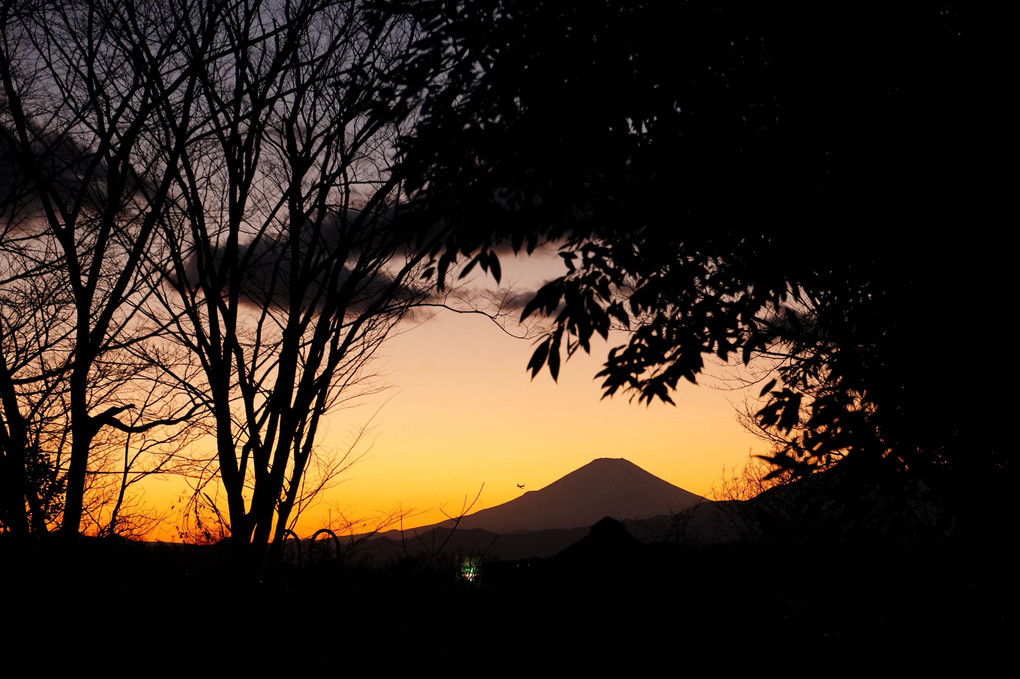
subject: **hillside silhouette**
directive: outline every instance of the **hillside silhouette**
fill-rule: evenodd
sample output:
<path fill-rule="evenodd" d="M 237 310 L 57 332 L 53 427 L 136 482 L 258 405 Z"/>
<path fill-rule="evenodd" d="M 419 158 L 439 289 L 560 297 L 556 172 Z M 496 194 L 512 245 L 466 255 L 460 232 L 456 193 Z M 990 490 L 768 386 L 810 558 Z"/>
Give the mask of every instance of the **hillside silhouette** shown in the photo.
<path fill-rule="evenodd" d="M 494 533 L 478 528 L 431 527 L 378 538 L 361 553 L 326 554 L 310 549 L 266 572 L 256 597 L 214 608 L 205 604 L 232 591 L 224 576 L 230 546 L 138 543 L 120 539 L 86 540 L 69 552 L 63 542 L 48 541 L 32 552 L 5 550 L 10 541 L 0 541 L 0 572 L 5 582 L 20 583 L 9 602 L 4 641 L 26 657 L 47 657 L 49 638 L 32 633 L 58 619 L 84 622 L 47 667 L 58 675 L 112 662 L 94 652 L 115 637 L 125 650 L 114 660 L 116 668 L 151 663 L 153 650 L 164 648 L 163 630 L 217 629 L 238 655 L 226 656 L 200 635 L 166 660 L 162 676 L 179 676 L 200 667 L 207 673 L 334 672 L 333 655 L 297 649 L 332 649 L 338 642 L 359 650 L 351 666 L 382 662 L 395 671 L 420 669 L 424 658 L 445 658 L 478 665 L 506 654 L 507 644 L 529 649 L 533 657 L 590 669 L 682 666 L 691 671 L 717 670 L 720 657 L 734 670 L 821 668 L 838 657 L 842 667 L 921 671 L 954 667 L 991 671 L 1005 652 L 1016 602 L 1015 559 L 994 543 L 960 538 L 914 542 L 861 541 L 859 531 L 824 540 L 819 533 L 790 533 L 788 537 L 748 540 L 746 530 L 715 541 L 688 540 L 692 532 L 654 530 L 656 523 L 678 526 L 729 516 L 725 508 L 739 508 L 743 522 L 789 503 L 774 492 L 754 501 L 702 503 L 675 515 L 621 521 L 604 517 L 587 527 Z M 530 496 L 583 499 L 583 488 L 602 493 L 606 487 L 585 482 L 617 469 L 619 487 L 669 485 L 624 460 L 596 460 Z M 274 644 L 288 651 L 265 656 L 262 638 L 250 632 L 260 626 L 272 629 Z M 465 555 L 478 557 L 478 579 L 466 583 L 459 568 Z M 40 585 L 67 576 L 74 595 Z M 516 501 L 475 514 L 497 516 Z M 796 647 L 796 657 L 764 650 Z M 823 570 L 824 577 L 804 576 L 805 571 Z"/>

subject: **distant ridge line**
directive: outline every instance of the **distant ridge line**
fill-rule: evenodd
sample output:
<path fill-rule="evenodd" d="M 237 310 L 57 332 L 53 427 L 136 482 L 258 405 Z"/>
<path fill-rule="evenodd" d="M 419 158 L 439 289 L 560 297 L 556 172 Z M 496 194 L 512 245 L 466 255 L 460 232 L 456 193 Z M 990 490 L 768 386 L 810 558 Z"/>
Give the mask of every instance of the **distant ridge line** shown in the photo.
<path fill-rule="evenodd" d="M 655 476 L 624 458 L 598 458 L 538 490 L 528 491 L 514 500 L 464 516 L 458 525 L 460 529 L 481 529 L 496 533 L 589 527 L 608 516 L 621 521 L 628 519 L 644 519 L 667 514 L 674 514 L 708 500 Z"/>

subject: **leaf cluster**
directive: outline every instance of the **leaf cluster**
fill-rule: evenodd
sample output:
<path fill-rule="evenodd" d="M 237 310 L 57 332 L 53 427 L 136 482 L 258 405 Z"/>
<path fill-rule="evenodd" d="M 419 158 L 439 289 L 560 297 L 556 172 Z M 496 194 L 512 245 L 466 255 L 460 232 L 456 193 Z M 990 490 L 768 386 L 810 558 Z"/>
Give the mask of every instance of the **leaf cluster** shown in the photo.
<path fill-rule="evenodd" d="M 668 401 L 681 380 L 695 381 L 709 360 L 774 360 L 778 387 L 763 389 L 759 422 L 789 441 L 771 460 L 780 468 L 807 474 L 848 460 L 868 474 L 923 475 L 933 483 L 946 467 L 959 471 L 970 500 L 977 480 L 1008 467 L 1006 436 L 982 424 L 984 407 L 1000 418 L 1004 407 L 985 400 L 1000 375 L 976 375 L 967 350 L 989 345 L 1011 285 L 993 222 L 1006 190 L 991 153 L 1004 129 L 1002 87 L 1006 58 L 1000 22 L 956 2 L 905 8 L 878 3 L 825 7 L 812 3 L 691 2 L 678 6 L 649 2 L 432 1 L 410 6 L 388 3 L 420 18 L 427 28 L 416 63 L 428 62 L 445 76 L 427 85 L 436 96 L 413 131 L 400 139 L 398 159 L 421 209 L 457 226 L 437 254 L 441 262 L 490 257 L 501 248 L 530 251 L 543 241 L 561 247 L 566 271 L 543 287 L 523 311 L 552 317 L 552 329 L 537 345 L 527 369 L 557 376 L 562 360 L 616 328 L 627 340 L 610 351 L 600 375 L 606 396 L 628 391 L 641 402 Z"/>

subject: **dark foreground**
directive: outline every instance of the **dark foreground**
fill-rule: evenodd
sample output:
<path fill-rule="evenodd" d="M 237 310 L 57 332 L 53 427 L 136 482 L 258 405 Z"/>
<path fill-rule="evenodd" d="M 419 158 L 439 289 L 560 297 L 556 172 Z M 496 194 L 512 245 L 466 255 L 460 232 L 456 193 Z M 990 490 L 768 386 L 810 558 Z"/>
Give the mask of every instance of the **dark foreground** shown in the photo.
<path fill-rule="evenodd" d="M 248 676 L 338 676 L 369 671 L 387 676 L 525 673 L 540 676 L 563 670 L 635 671 L 661 669 L 670 673 L 774 670 L 832 676 L 868 671 L 992 670 L 1007 656 L 1013 640 L 1007 633 L 1016 622 L 1016 561 L 1000 546 L 963 540 L 909 547 L 721 545 L 696 547 L 643 545 L 610 550 L 575 550 L 541 561 L 484 564 L 476 583 L 459 579 L 454 558 L 396 563 L 380 569 L 345 569 L 339 562 L 284 566 L 258 588 L 239 592 L 215 548 L 84 542 L 71 552 L 50 545 L 27 551 L 2 547 L 3 635 L 4 676 Z"/>

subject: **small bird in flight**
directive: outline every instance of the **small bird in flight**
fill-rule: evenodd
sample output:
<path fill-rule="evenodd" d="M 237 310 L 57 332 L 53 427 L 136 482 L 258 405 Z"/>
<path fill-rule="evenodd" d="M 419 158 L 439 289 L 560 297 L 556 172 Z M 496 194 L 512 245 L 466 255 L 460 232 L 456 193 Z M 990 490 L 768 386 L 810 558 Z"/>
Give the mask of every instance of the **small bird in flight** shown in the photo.
<path fill-rule="evenodd" d="M 519 489 L 524 489 L 525 487 L 525 485 L 523 484 L 516 484 Z"/>

